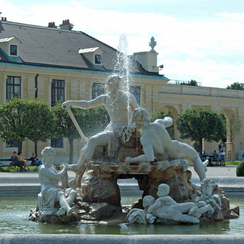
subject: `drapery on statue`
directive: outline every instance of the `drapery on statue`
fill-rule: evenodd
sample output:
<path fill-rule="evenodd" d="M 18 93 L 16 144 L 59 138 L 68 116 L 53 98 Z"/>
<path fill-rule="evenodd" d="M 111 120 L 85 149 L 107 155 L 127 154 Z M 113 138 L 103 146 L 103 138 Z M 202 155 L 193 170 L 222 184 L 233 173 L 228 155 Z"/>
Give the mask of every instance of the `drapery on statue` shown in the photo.
<path fill-rule="evenodd" d="M 64 165 L 62 170 L 58 173 L 56 169 L 52 164 L 54 159 L 55 153 L 54 149 L 51 147 L 45 147 L 41 153 L 43 157 L 43 164 L 39 168 L 39 177 L 41 185 L 41 192 L 38 196 L 38 201 L 39 211 L 46 215 L 53 215 L 51 214 L 59 215 L 63 215 L 65 214 L 69 216 L 75 211 L 75 207 L 70 207 L 73 202 L 76 198 L 77 192 L 71 188 L 67 188 L 68 177 L 67 172 L 67 167 Z M 61 179 L 62 181 L 62 186 L 58 184 Z M 56 208 L 58 203 L 61 207 Z"/>
<path fill-rule="evenodd" d="M 71 165 L 67 165 L 68 169 L 76 172 L 76 177 L 69 182 L 70 186 L 80 187 L 82 177 L 84 173 L 86 168 L 85 166 L 93 156 L 96 146 L 104 146 L 108 145 L 110 139 L 113 132 L 117 130 L 123 126 L 127 126 L 131 123 L 134 111 L 138 106 L 135 97 L 131 93 L 127 92 L 123 92 L 120 88 L 121 78 L 116 75 L 110 75 L 107 82 L 108 93 L 99 96 L 92 100 L 88 101 L 81 100 L 73 101 L 72 100 L 64 102 L 61 107 L 65 109 L 70 106 L 80 107 L 81 108 L 86 109 L 98 107 L 104 105 L 110 117 L 110 122 L 104 131 L 96 135 L 89 138 L 88 144 L 81 150 L 81 154 L 78 163 Z"/>
<path fill-rule="evenodd" d="M 135 123 L 137 129 L 141 129 L 142 133 L 140 140 L 143 147 L 144 154 L 138 156 L 133 158 L 127 157 L 125 161 L 128 162 L 149 162 L 153 161 L 155 157 L 160 161 L 171 159 L 171 160 L 178 159 L 187 159 L 191 160 L 194 164 L 194 168 L 199 177 L 201 181 L 206 178 L 204 165 L 195 149 L 184 143 L 175 140 L 171 140 L 166 128 L 172 125 L 173 121 L 171 117 L 166 117 L 163 119 L 157 119 L 151 124 L 149 120 L 149 115 L 146 109 L 140 108 L 136 108 L 133 116 Z"/>

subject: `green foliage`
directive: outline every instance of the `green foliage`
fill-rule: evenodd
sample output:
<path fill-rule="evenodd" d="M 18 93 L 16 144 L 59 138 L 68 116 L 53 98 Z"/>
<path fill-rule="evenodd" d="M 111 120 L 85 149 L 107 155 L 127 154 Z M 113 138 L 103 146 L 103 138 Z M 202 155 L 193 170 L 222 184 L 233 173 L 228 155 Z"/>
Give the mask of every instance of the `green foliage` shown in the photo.
<path fill-rule="evenodd" d="M 239 165 L 241 161 L 225 161 L 225 165 Z"/>
<path fill-rule="evenodd" d="M 174 118 L 173 114 L 171 110 L 167 110 L 167 113 L 166 113 L 162 110 L 158 110 L 154 112 L 155 113 L 150 114 L 150 122 L 154 122 L 157 119 L 164 119 L 166 117 L 170 117 L 174 119 Z M 166 130 L 167 130 L 169 134 L 172 139 L 176 139 L 174 137 L 174 127 L 173 125 L 171 126 L 166 128 Z"/>
<path fill-rule="evenodd" d="M 239 177 L 243 177 L 244 175 L 244 161 L 243 161 L 237 166 L 236 171 L 236 175 Z"/>
<path fill-rule="evenodd" d="M 12 98 L 5 103 L 0 105 L 0 139 L 4 141 L 7 140 L 15 140 L 19 142 L 19 146 L 18 150 L 21 151 L 22 142 L 28 139 L 34 142 L 41 141 L 45 141 L 51 137 L 52 130 L 53 126 L 53 116 L 49 108 L 49 104 L 43 101 L 23 99 L 16 98 Z"/>
<path fill-rule="evenodd" d="M 242 83 L 236 82 L 232 84 L 229 86 L 228 84 L 227 89 L 241 90 L 244 90 L 244 84 Z"/>
<path fill-rule="evenodd" d="M 233 142 L 236 137 L 240 132 L 242 125 L 243 125 L 241 119 L 240 120 L 238 111 L 234 110 L 231 110 L 231 114 L 227 123 L 227 135 L 229 138 L 231 143 L 232 142 Z"/>
<path fill-rule="evenodd" d="M 180 83 L 180 85 L 185 85 L 194 86 L 198 86 L 198 84 L 196 80 L 190 80 L 192 81 L 184 82 Z"/>
<path fill-rule="evenodd" d="M 72 121 L 67 111 L 61 108 L 61 103 L 59 100 L 51 109 L 54 115 L 54 120 L 55 128 L 52 135 L 53 139 L 57 139 L 61 137 L 72 139 L 75 139 L 80 137 L 77 130 Z M 71 110 L 79 125 L 83 117 L 82 110 L 77 108 L 71 108 Z"/>
<path fill-rule="evenodd" d="M 81 128 L 86 136 L 89 137 L 93 136 L 94 135 L 103 131 L 110 122 L 110 118 L 108 113 L 105 107 L 104 106 L 100 106 L 100 107 L 83 110 L 84 116 L 83 122 L 81 126 Z"/>
<path fill-rule="evenodd" d="M 225 129 L 223 121 L 223 118 L 214 111 L 208 108 L 200 108 L 196 109 L 187 109 L 184 113 L 179 115 L 176 121 L 177 125 L 177 129 L 179 130 L 182 139 L 190 139 L 194 141 L 198 141 L 200 148 L 200 152 L 202 152 L 202 139 L 204 138 L 205 140 L 210 142 L 214 141 L 218 142 L 220 140 L 225 137 Z"/>
<path fill-rule="evenodd" d="M 3 166 L 5 167 L 0 167 L 0 172 L 12 172 L 19 171 L 20 168 L 16 166 L 9 166 L 11 167 L 7 166 Z M 30 170 L 33 171 L 38 171 L 38 166 L 29 166 Z"/>

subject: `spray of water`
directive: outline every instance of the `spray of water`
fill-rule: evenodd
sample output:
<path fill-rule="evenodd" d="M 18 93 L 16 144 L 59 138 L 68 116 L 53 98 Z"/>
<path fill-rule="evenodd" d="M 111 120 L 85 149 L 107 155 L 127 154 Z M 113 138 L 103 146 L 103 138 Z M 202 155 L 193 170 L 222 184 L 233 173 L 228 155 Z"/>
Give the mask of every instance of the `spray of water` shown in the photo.
<path fill-rule="evenodd" d="M 130 78 L 129 80 L 130 74 L 130 60 L 128 56 L 128 43 L 127 38 L 125 34 L 123 34 L 120 36 L 118 49 L 117 56 L 117 62 L 113 71 L 121 76 L 124 76 L 125 78 L 123 86 L 123 90 L 125 90 L 128 95 L 130 88 Z M 127 101 L 128 119 L 128 125 L 130 124 L 129 107 L 129 96 L 127 96 Z"/>

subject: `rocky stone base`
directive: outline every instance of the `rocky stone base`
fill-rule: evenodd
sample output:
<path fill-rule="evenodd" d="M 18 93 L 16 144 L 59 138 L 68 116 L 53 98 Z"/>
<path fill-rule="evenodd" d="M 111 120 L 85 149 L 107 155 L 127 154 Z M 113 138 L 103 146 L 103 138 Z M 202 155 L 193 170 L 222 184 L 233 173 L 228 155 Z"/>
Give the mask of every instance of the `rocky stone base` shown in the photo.
<path fill-rule="evenodd" d="M 77 189 L 78 193 L 78 197 L 74 202 L 77 211 L 70 216 L 42 215 L 36 209 L 31 211 L 30 216 L 30 220 L 41 222 L 56 223 L 111 223 L 113 224 L 126 222 L 125 217 L 131 208 L 138 208 L 143 209 L 142 203 L 142 199 L 139 199 L 129 207 L 122 207 L 120 202 L 121 200 L 119 188 L 117 183 L 117 179 L 135 177 L 138 181 L 139 188 L 144 191 L 143 196 L 150 195 L 156 198 L 159 184 L 167 184 L 170 188 L 169 196 L 174 199 L 177 203 L 190 202 L 196 202 L 199 193 L 200 197 L 210 197 L 209 203 L 214 208 L 214 212 L 211 217 L 204 213 L 200 219 L 200 222 L 221 221 L 225 219 L 237 218 L 239 215 L 239 207 L 236 205 L 231 205 L 226 193 L 213 182 L 209 182 L 212 188 L 211 194 L 207 196 L 207 192 L 209 189 L 207 183 L 205 190 L 191 183 L 191 171 L 188 170 L 188 160 L 174 160 L 172 161 L 166 161 L 149 163 L 135 164 L 130 165 L 126 163 L 119 164 L 97 163 L 91 163 L 87 166 L 89 170 L 85 182 L 80 189 Z M 155 223 L 160 224 L 175 224 L 173 220 L 160 219 L 156 219 Z M 221 203 L 219 208 L 211 197 L 215 193 L 216 199 L 220 199 Z"/>

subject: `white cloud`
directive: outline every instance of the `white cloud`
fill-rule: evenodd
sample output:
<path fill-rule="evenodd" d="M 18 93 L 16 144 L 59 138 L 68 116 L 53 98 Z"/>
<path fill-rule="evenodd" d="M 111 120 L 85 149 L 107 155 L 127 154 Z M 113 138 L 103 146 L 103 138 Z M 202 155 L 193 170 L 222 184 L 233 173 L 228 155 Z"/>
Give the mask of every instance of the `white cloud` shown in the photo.
<path fill-rule="evenodd" d="M 119 38 L 122 33 L 127 35 L 129 45 L 129 49 L 128 53 L 150 50 L 149 43 L 151 36 L 154 36 L 157 42 L 155 49 L 158 53 L 158 63 L 165 65 L 164 74 L 170 78 L 176 78 L 180 80 L 186 80 L 195 79 L 201 82 L 205 86 L 215 86 L 224 87 L 234 82 L 243 82 L 244 62 L 240 62 L 240 57 L 244 56 L 244 13 L 240 14 L 234 13 L 224 13 L 216 14 L 214 18 L 204 19 L 190 19 L 186 20 L 164 15 L 149 13 L 125 13 L 118 11 L 114 11 L 98 10 L 82 6 L 79 2 L 75 1 L 67 2 L 67 6 L 63 5 L 47 6 L 40 4 L 24 9 L 15 6 L 6 0 L 0 0 L 1 10 L 7 18 L 11 21 L 47 26 L 48 22 L 55 21 L 56 25 L 61 24 L 63 19 L 69 19 L 74 25 L 74 29 L 83 31 L 117 49 L 119 42 Z M 234 60 L 235 54 L 239 57 L 238 61 Z"/>

